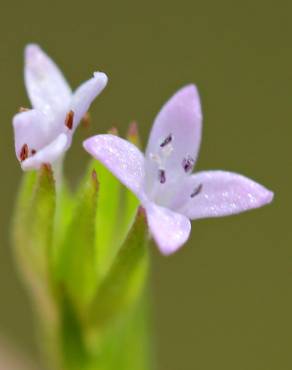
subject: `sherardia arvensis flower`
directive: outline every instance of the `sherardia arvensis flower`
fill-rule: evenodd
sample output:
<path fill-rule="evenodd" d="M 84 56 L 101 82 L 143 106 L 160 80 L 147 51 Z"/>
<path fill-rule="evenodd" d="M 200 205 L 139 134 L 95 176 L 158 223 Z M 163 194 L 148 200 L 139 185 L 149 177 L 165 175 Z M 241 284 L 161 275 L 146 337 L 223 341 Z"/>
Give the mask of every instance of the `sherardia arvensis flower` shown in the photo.
<path fill-rule="evenodd" d="M 221 171 L 205 171 L 192 174 L 199 150 L 201 138 L 202 116 L 199 96 L 195 85 L 189 85 L 178 91 L 164 106 L 156 118 L 149 139 L 145 155 L 134 145 L 116 136 L 110 135 L 98 135 L 88 139 L 84 143 L 84 148 L 94 157 L 100 161 L 127 187 L 138 197 L 146 211 L 150 232 L 162 253 L 169 254 L 175 251 L 187 241 L 191 228 L 190 220 L 202 218 L 225 216 L 238 213 L 270 203 L 273 197 L 273 193 L 254 181 L 236 173 Z"/>
<path fill-rule="evenodd" d="M 13 123 L 15 138 L 15 145 L 16 155 L 21 164 L 23 170 L 37 169 L 43 164 L 51 164 L 61 157 L 66 150 L 70 147 L 74 131 L 87 112 L 92 102 L 96 97 L 103 90 L 107 83 L 107 76 L 103 73 L 99 72 L 95 72 L 92 78 L 85 82 L 73 93 L 62 73 L 54 62 L 42 51 L 40 47 L 34 44 L 29 44 L 25 50 L 25 65 L 24 72 L 26 89 L 32 105 L 32 109 L 23 109 L 13 117 Z"/>

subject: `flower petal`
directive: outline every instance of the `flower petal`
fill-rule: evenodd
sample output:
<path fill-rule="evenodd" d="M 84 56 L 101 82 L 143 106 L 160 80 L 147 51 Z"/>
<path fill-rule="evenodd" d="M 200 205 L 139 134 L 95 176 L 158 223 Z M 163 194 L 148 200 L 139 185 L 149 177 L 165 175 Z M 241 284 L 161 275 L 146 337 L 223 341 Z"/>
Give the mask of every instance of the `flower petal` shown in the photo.
<path fill-rule="evenodd" d="M 68 138 L 66 134 L 62 133 L 53 141 L 48 145 L 43 148 L 35 154 L 33 156 L 29 157 L 21 163 L 22 170 L 26 170 L 39 169 L 42 164 L 52 164 L 66 151 L 67 147 Z"/>
<path fill-rule="evenodd" d="M 174 252 L 180 248 L 187 240 L 189 236 L 191 229 L 191 224 L 188 218 L 181 214 L 175 212 L 163 207 L 157 205 L 149 202 L 144 204 L 147 214 L 147 218 L 150 230 L 151 233 L 160 250 L 163 254 L 168 255 Z"/>
<path fill-rule="evenodd" d="M 41 49 L 38 45 L 30 44 L 25 48 L 25 82 L 28 94 L 33 107 L 44 112 L 58 112 L 68 106 L 72 95 L 71 90 L 62 73 L 57 66 Z"/>
<path fill-rule="evenodd" d="M 73 95 L 72 100 L 70 105 L 70 109 L 74 112 L 73 129 L 74 130 L 88 110 L 93 100 L 100 94 L 107 84 L 108 79 L 106 74 L 99 72 L 95 72 L 93 77 L 84 83 L 77 89 Z"/>
<path fill-rule="evenodd" d="M 15 148 L 17 157 L 19 158 L 19 154 L 22 148 L 25 144 L 32 150 L 38 150 L 44 146 L 51 140 L 50 135 L 50 123 L 46 115 L 39 111 L 33 109 L 28 111 L 16 114 L 13 119 L 13 123 L 15 139 Z"/>
<path fill-rule="evenodd" d="M 198 153 L 201 139 L 202 117 L 200 101 L 198 91 L 194 85 L 188 85 L 177 92 L 163 107 L 155 119 L 148 143 L 146 152 L 147 164 L 147 182 L 157 178 L 157 157 L 162 162 L 161 167 L 166 171 L 166 183 L 169 178 L 179 177 L 186 172 L 191 172 L 193 166 L 196 160 Z M 186 159 L 190 159 L 192 163 L 188 171 L 185 171 L 183 163 Z M 167 145 L 172 150 L 166 150 Z M 170 139 L 169 144 L 165 144 Z M 154 162 L 153 157 L 156 159 Z"/>
<path fill-rule="evenodd" d="M 273 198 L 273 193 L 261 185 L 248 178 L 238 174 L 222 171 L 208 171 L 204 172 L 200 172 L 189 177 L 185 182 L 175 200 L 176 204 L 173 203 L 173 207 L 191 219 L 225 216 L 242 212 L 251 209 L 260 207 L 271 202 Z"/>
<path fill-rule="evenodd" d="M 138 148 L 129 142 L 114 135 L 97 135 L 84 141 L 83 145 L 86 151 L 90 153 L 94 157 L 105 165 L 120 181 L 140 198 L 144 195 L 142 189 L 144 174 L 144 157 Z"/>

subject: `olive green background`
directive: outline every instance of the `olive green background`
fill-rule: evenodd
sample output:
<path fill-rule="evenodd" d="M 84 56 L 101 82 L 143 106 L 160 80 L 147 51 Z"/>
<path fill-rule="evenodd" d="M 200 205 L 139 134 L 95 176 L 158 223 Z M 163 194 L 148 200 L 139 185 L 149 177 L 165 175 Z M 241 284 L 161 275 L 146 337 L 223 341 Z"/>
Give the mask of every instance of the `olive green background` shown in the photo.
<path fill-rule="evenodd" d="M 193 226 L 191 239 L 180 252 L 169 258 L 161 257 L 152 244 L 153 264 L 152 274 L 157 352 L 160 370 L 290 370 L 292 366 L 291 348 L 292 324 L 292 221 L 291 217 L 292 61 L 292 3 L 288 1 L 227 1 L 184 1 L 129 1 L 29 1 L 2 1 L 1 6 L 0 39 L 0 72 L 1 90 L 0 113 L 0 167 L 1 171 L 0 214 L 0 336 L 34 357 L 37 353 L 32 324 L 33 316 L 28 299 L 13 266 L 9 234 L 13 205 L 22 173 L 15 158 L 11 118 L 18 108 L 29 104 L 23 83 L 23 48 L 27 42 L 38 42 L 60 65 L 73 87 L 89 77 L 95 69 L 106 71 L 110 79 L 108 87 L 91 109 L 93 121 L 90 130 L 81 128 L 67 157 L 66 170 L 73 183 L 80 177 L 88 158 L 81 148 L 82 139 L 116 125 L 124 135 L 128 123 L 134 119 L 138 120 L 144 145 L 154 117 L 166 99 L 180 87 L 189 82 L 197 83 L 201 95 L 204 115 L 203 141 L 197 169 L 226 169 L 245 174 L 272 189 L 276 195 L 273 204 L 262 209 L 228 218 L 195 221 Z"/>

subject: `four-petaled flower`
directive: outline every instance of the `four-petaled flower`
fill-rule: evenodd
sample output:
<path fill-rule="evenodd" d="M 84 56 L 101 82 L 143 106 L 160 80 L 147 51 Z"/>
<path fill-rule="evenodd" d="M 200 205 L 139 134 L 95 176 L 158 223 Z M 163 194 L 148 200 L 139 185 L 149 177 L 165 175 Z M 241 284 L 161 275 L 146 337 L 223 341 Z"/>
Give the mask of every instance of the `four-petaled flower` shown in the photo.
<path fill-rule="evenodd" d="M 239 174 L 222 171 L 206 171 L 192 174 L 200 146 L 201 136 L 202 116 L 198 92 L 194 85 L 189 85 L 178 91 L 164 106 L 156 118 L 151 132 L 146 151 L 145 157 L 139 149 L 129 142 L 113 135 L 98 135 L 88 139 L 84 143 L 84 148 L 93 156 L 100 161 L 127 187 L 138 197 L 146 211 L 150 231 L 153 237 L 162 253 L 169 254 L 175 251 L 187 241 L 191 228 L 190 219 L 224 216 L 238 213 L 250 209 L 260 207 L 272 201 L 273 193 L 257 183 Z"/>
<path fill-rule="evenodd" d="M 107 76 L 103 73 L 95 72 L 93 77 L 84 83 L 73 93 L 72 92 L 62 73 L 54 62 L 36 45 L 31 44 L 26 47 L 25 54 L 25 81 L 26 87 L 33 109 L 21 109 L 20 113 L 14 116 L 13 122 L 15 137 L 15 148 L 17 157 L 21 164 L 23 170 L 37 169 L 44 163 L 52 163 L 62 156 L 63 153 L 70 147 L 73 134 L 77 126 L 88 110 L 91 103 L 99 93 L 103 90 L 107 83 Z"/>

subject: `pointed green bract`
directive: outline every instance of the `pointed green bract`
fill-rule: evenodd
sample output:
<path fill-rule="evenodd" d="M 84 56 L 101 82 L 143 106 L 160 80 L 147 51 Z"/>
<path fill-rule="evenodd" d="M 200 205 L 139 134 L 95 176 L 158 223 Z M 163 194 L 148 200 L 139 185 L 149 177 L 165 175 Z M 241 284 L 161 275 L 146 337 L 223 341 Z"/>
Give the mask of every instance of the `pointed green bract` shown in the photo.
<path fill-rule="evenodd" d="M 99 277 L 102 278 L 106 273 L 114 257 L 119 246 L 120 236 L 120 224 L 121 202 L 121 185 L 119 182 L 102 164 L 95 160 L 92 160 L 89 167 L 89 172 L 93 170 L 98 174 L 99 183 L 100 183 L 98 198 L 98 204 L 95 217 L 95 228 L 96 232 L 95 237 L 95 245 L 96 257 L 95 262 Z"/>
<path fill-rule="evenodd" d="M 15 215 L 14 234 L 14 241 L 16 253 L 20 264 L 21 269 L 27 273 L 35 275 L 42 279 L 47 278 L 50 268 L 52 239 L 56 197 L 55 190 L 55 185 L 51 166 L 43 165 L 36 175 L 34 171 L 25 176 L 21 189 Z"/>
<path fill-rule="evenodd" d="M 17 257 L 20 257 L 18 253 L 23 252 L 22 245 L 28 242 L 27 224 L 28 222 L 27 215 L 29 206 L 32 198 L 37 176 L 37 173 L 34 171 L 24 173 L 20 187 L 18 195 L 14 212 L 12 235 L 14 244 L 17 251 Z"/>
<path fill-rule="evenodd" d="M 64 290 L 61 296 L 60 309 L 60 334 L 59 338 L 60 342 L 60 349 L 61 357 L 60 361 L 62 365 L 62 370 L 88 370 L 88 361 L 89 357 L 84 340 L 83 329 L 78 315 L 74 306 L 68 297 L 65 290 Z"/>
<path fill-rule="evenodd" d="M 20 187 L 18 195 L 14 212 L 13 222 L 12 229 L 12 235 L 14 248 L 14 252 L 17 263 L 17 267 L 30 286 L 32 283 L 34 278 L 31 269 L 31 263 L 30 256 L 28 253 L 28 246 L 30 243 L 30 235 L 28 227 L 29 225 L 28 214 L 28 210 L 33 196 L 33 192 L 35 188 L 37 173 L 34 171 L 24 173 Z"/>
<path fill-rule="evenodd" d="M 141 207 L 137 214 L 135 222 L 130 231 L 127 238 L 118 253 L 111 267 L 98 290 L 91 306 L 91 321 L 94 325 L 101 326 L 105 325 L 107 321 L 114 319 L 118 315 L 122 314 L 124 310 L 133 304 L 142 293 L 146 278 L 148 267 L 148 252 L 146 246 L 148 238 L 147 225 L 144 211 Z"/>
<path fill-rule="evenodd" d="M 56 198 L 55 189 L 55 184 L 51 167 L 44 164 L 37 173 L 33 172 L 25 174 L 20 191 L 16 207 L 13 228 L 14 251 L 19 270 L 27 284 L 30 293 L 35 303 L 35 308 L 45 317 L 54 315 L 55 309 L 53 298 L 53 291 L 51 275 L 52 263 L 51 252 Z"/>
<path fill-rule="evenodd" d="M 56 267 L 54 270 L 54 279 L 58 280 L 59 269 L 60 265 L 60 261 L 62 250 L 67 233 L 68 228 L 74 216 L 74 207 L 76 207 L 76 196 L 72 192 L 65 180 L 63 180 L 59 189 L 58 190 L 54 229 L 53 242 L 53 262 Z"/>
<path fill-rule="evenodd" d="M 91 298 L 96 286 L 97 278 L 95 248 L 95 221 L 97 209 L 97 204 L 99 184 L 97 178 L 96 172 L 94 170 L 81 187 L 78 194 L 71 222 L 67 229 L 66 235 L 60 252 L 59 265 L 61 280 L 62 285 L 65 287 L 67 292 L 77 307 L 81 308 L 87 305 Z"/>
<path fill-rule="evenodd" d="M 55 183 L 51 167 L 47 165 L 43 165 L 39 171 L 35 191 L 32 198 L 30 209 L 29 208 L 28 222 L 31 226 L 30 245 L 30 250 L 41 273 L 48 274 L 51 267 L 53 229 L 56 201 Z"/>
<path fill-rule="evenodd" d="M 120 199 L 121 185 L 117 179 L 99 162 L 95 161 L 94 166 L 98 174 L 100 181 L 99 208 L 98 208 L 96 218 L 96 227 L 97 231 L 96 240 L 96 246 L 98 258 L 98 270 L 101 277 L 105 275 L 108 268 L 114 256 L 117 249 L 118 231 L 120 204 Z"/>
<path fill-rule="evenodd" d="M 121 194 L 123 214 L 121 218 L 119 235 L 120 239 L 119 244 L 121 244 L 125 239 L 134 222 L 136 213 L 139 205 L 139 201 L 137 198 L 131 191 L 124 187 L 122 190 L 122 196 Z"/>
<path fill-rule="evenodd" d="M 96 216 L 96 239 L 95 243 L 97 260 L 96 261 L 98 273 L 101 279 L 106 275 L 109 268 L 128 232 L 133 223 L 139 202 L 136 198 L 129 190 L 122 186 L 116 177 L 102 164 L 96 160 L 92 160 L 89 167 L 90 172 L 94 169 L 97 172 L 100 184 L 98 206 Z M 114 135 L 118 135 L 117 129 L 113 128 L 108 132 Z M 138 138 L 137 129 L 132 130 L 132 137 Z"/>

